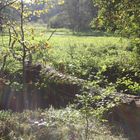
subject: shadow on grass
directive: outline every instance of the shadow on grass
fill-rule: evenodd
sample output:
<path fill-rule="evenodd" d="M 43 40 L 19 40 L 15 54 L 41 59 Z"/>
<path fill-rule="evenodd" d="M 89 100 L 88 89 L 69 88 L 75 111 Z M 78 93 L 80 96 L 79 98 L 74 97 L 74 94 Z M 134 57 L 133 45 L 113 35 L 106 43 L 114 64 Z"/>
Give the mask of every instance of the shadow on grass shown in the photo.
<path fill-rule="evenodd" d="M 77 32 L 79 31 L 75 31 L 68 29 L 62 29 L 64 28 L 60 29 L 62 28 L 58 29 L 57 30 L 55 33 L 55 35 L 63 35 L 70 36 L 68 35 L 81 36 L 93 36 L 97 37 L 106 36 L 107 37 L 114 36 L 114 34 L 110 34 L 106 32 L 95 30 L 87 30 L 81 31 Z M 49 29 L 48 32 L 51 32 L 55 30 L 56 29 Z"/>
<path fill-rule="evenodd" d="M 73 35 L 80 36 L 94 36 L 98 37 L 101 36 L 99 37 L 104 36 L 111 36 L 113 35 L 102 31 L 89 30 L 87 31 L 73 32 Z"/>

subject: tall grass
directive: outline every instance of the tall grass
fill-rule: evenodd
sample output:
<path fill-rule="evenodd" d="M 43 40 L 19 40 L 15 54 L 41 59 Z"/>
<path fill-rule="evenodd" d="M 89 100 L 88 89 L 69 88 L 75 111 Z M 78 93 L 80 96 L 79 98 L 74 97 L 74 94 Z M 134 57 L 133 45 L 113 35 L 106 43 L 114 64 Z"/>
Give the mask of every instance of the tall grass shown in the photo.
<path fill-rule="evenodd" d="M 83 118 L 79 111 L 72 109 L 68 107 L 69 108 L 58 110 L 56 110 L 52 108 L 44 110 L 29 111 L 25 111 L 22 113 L 16 113 L 0 111 L 0 139 L 3 140 L 16 140 L 20 139 L 27 140 L 85 140 L 85 123 Z M 113 135 L 110 130 L 110 128 L 100 123 L 99 123 L 94 117 L 90 119 L 90 121 L 89 140 L 106 140 L 104 139 L 113 140 L 125 140 L 125 139 L 121 132 L 121 129 L 116 130 L 116 134 L 118 135 Z"/>

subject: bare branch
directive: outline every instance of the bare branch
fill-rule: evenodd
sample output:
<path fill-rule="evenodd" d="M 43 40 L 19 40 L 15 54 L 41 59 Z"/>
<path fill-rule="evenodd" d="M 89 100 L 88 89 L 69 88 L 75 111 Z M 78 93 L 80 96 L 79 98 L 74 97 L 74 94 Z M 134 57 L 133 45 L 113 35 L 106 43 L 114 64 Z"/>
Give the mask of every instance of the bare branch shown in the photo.
<path fill-rule="evenodd" d="M 10 50 L 12 54 L 13 58 L 19 61 L 23 60 L 21 59 L 22 57 L 21 58 L 16 56 L 18 55 L 16 54 L 13 48 L 16 42 L 16 40 L 14 40 L 11 44 L 10 48 L 12 48 Z"/>
<path fill-rule="evenodd" d="M 4 70 L 6 63 L 6 62 L 8 55 L 6 55 L 8 54 L 4 55 L 2 65 L 0 69 L 2 72 Z"/>
<path fill-rule="evenodd" d="M 4 9 L 6 7 L 11 5 L 17 1 L 18 0 L 14 0 L 14 1 L 8 3 L 6 2 L 1 8 L 0 6 L 0 11 Z M 2 4 L 1 2 L 0 4 Z"/>
<path fill-rule="evenodd" d="M 55 29 L 51 34 L 47 40 L 48 42 L 50 40 L 53 35 L 56 31 L 58 29 Z"/>

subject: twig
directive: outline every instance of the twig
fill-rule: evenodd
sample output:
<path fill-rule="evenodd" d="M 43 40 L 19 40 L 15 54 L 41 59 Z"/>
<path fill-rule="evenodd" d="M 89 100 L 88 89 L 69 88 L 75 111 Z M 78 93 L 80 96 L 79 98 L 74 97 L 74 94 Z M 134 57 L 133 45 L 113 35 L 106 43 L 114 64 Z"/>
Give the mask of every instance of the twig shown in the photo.
<path fill-rule="evenodd" d="M 6 7 L 11 5 L 17 1 L 18 0 L 13 1 L 8 3 L 7 3 L 0 8 L 0 11 L 4 9 Z M 1 2 L 0 4 L 2 4 Z"/>
<path fill-rule="evenodd" d="M 51 34 L 47 40 L 48 42 L 50 40 L 53 35 L 56 31 L 58 29 L 55 29 Z"/>

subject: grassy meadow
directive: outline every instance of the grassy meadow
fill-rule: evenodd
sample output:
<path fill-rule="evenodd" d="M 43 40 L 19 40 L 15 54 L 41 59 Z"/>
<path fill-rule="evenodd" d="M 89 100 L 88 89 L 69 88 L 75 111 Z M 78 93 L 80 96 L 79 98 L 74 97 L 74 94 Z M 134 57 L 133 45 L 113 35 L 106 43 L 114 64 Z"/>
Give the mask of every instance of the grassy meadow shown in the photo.
<path fill-rule="evenodd" d="M 35 50 L 31 52 L 33 52 L 33 63 L 42 63 L 51 65 L 61 72 L 75 76 L 83 79 L 88 80 L 101 86 L 105 87 L 111 84 L 115 85 L 116 89 L 130 94 L 135 94 L 139 93 L 140 87 L 139 83 L 132 77 L 139 77 L 138 68 L 139 70 L 139 65 L 136 54 L 131 50 L 134 50 L 130 43 L 128 39 L 122 38 L 114 35 L 92 30 L 85 32 L 74 32 L 68 29 L 50 29 L 45 25 L 40 26 L 39 24 L 27 24 L 25 27 L 25 37 L 26 43 L 28 48 L 35 47 Z M 18 62 L 9 58 L 9 62 L 7 68 L 11 70 L 16 71 L 15 67 L 12 68 L 13 64 L 19 66 Z M 8 40 L 9 40 L 8 36 L 0 36 L 1 46 L 7 46 L 8 46 Z M 22 51 L 20 45 L 16 42 L 17 49 L 17 53 L 19 56 Z M 5 47 L 1 47 L 4 52 L 7 51 Z M 17 32 L 19 30 L 17 26 Z"/>
<path fill-rule="evenodd" d="M 128 39 L 119 37 L 115 35 L 92 30 L 84 32 L 74 32 L 68 29 L 61 28 L 57 29 L 49 29 L 46 25 L 32 24 L 26 24 L 25 27 L 25 38 L 27 47 L 30 48 L 35 47 L 34 51 L 32 51 L 33 55 L 33 63 L 42 63 L 52 65 L 61 72 L 75 76 L 83 79 L 92 81 L 94 80 L 101 86 L 106 86 L 113 83 L 119 91 L 122 91 L 131 94 L 139 94 L 140 87 L 139 82 L 134 79 L 139 79 L 140 75 L 139 74 L 139 65 L 138 58 L 135 52 L 135 48 L 131 45 Z M 2 49 L 1 49 L 4 53 L 7 51 L 5 46 L 8 46 L 8 42 L 9 38 L 5 33 L 0 36 L 1 43 Z M 17 50 L 17 55 L 21 56 L 22 50 L 20 44 L 16 42 Z M 8 59 L 9 62 L 7 68 L 16 71 L 15 67 L 12 69 L 13 64 L 11 62 L 12 57 Z M 13 60 L 15 65 L 16 63 L 18 68 L 19 66 L 17 61 Z M 17 26 L 17 33 L 19 29 Z"/>

